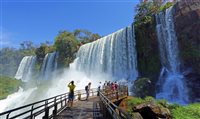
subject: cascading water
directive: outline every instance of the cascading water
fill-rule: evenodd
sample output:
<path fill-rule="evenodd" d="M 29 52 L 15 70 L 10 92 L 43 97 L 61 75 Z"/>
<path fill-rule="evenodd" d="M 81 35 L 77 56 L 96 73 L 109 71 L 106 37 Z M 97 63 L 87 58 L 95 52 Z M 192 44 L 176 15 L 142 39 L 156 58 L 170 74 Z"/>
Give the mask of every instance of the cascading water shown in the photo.
<path fill-rule="evenodd" d="M 163 68 L 160 75 L 160 80 L 159 78 L 158 84 L 161 88 L 157 94 L 156 97 L 159 99 L 166 99 L 170 102 L 174 103 L 185 104 L 188 102 L 187 88 L 184 83 L 184 77 L 180 70 L 181 60 L 180 62 L 179 56 L 178 41 L 177 43 L 176 33 L 174 29 L 173 14 L 173 9 L 172 7 L 168 9 L 164 12 L 166 13 L 162 12 L 156 15 L 157 29 L 157 35 L 159 42 L 160 55 Z"/>
<path fill-rule="evenodd" d="M 43 62 L 41 72 L 41 77 L 43 80 L 47 80 L 51 78 L 53 76 L 51 75 L 57 68 L 57 60 L 56 62 L 57 57 L 57 53 L 55 52 L 51 53 L 46 54 L 46 55 Z"/>
<path fill-rule="evenodd" d="M 86 44 L 80 47 L 80 48 L 77 54 L 76 69 L 83 71 L 88 75 L 90 75 L 95 74 L 93 75 L 102 74 L 107 74 L 115 78 L 116 79 L 126 79 L 130 80 L 132 79 L 136 79 L 136 78 L 138 74 L 137 69 L 137 65 L 135 43 L 135 38 L 133 25 L 128 27 L 127 27 L 109 35 L 95 41 L 91 43 Z"/>
<path fill-rule="evenodd" d="M 19 66 L 15 76 L 16 79 L 21 79 L 23 81 L 28 81 L 32 75 L 34 71 L 34 67 L 36 62 L 36 57 L 34 56 L 25 56 L 22 60 Z"/>

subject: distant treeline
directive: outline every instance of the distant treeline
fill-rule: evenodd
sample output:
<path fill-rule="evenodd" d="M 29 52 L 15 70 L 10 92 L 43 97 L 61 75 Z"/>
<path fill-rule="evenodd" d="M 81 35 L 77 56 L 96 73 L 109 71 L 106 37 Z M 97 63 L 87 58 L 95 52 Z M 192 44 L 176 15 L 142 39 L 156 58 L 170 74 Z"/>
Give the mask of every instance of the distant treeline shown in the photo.
<path fill-rule="evenodd" d="M 90 42 L 94 41 L 102 37 L 98 34 L 93 33 L 87 30 L 79 29 L 77 29 L 72 32 L 66 31 L 67 30 L 62 31 L 61 30 L 55 38 L 55 40 L 53 44 L 52 44 L 48 41 L 44 42 L 46 43 L 41 43 L 40 46 L 36 46 L 33 42 L 29 41 L 25 41 L 20 44 L 20 48 L 16 49 L 17 48 L 7 47 L 0 49 L 0 75 L 14 77 L 15 74 L 20 63 L 20 62 L 24 56 L 36 55 L 37 57 L 37 61 L 39 65 L 39 69 L 42 63 L 45 56 L 48 53 L 55 52 L 53 51 L 59 52 L 58 62 L 58 66 L 61 68 L 64 67 L 68 67 L 70 63 L 74 60 L 75 56 L 75 54 L 78 50 L 81 45 Z"/>

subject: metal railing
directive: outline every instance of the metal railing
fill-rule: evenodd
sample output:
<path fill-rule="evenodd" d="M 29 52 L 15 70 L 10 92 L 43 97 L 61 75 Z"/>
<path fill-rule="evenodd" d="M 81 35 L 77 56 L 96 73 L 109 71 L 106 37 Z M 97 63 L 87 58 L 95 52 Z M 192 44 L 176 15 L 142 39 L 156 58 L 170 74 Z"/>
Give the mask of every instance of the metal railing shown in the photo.
<path fill-rule="evenodd" d="M 27 119 L 33 119 L 37 118 L 42 119 L 50 119 L 54 117 L 55 117 L 67 107 L 68 95 L 68 93 L 64 93 L 64 94 L 59 95 L 46 99 L 33 103 L 23 106 L 13 109 L 0 113 L 0 119 L 13 119 L 17 118 L 22 119 L 20 118 Z M 100 102 L 104 111 L 108 111 L 103 115 L 106 116 L 108 115 L 106 113 L 109 113 L 110 117 L 114 119 L 131 119 L 131 118 L 124 110 L 120 108 L 111 101 L 115 99 L 117 100 L 121 98 L 120 97 L 128 96 L 128 90 L 126 87 L 125 90 L 109 91 L 110 92 L 104 91 L 100 91 L 99 94 Z M 82 98 L 86 97 L 86 94 L 85 90 L 79 90 L 75 91 L 75 102 L 81 94 Z M 90 95 L 92 96 L 97 95 L 98 89 L 95 88 L 90 90 Z"/>
<path fill-rule="evenodd" d="M 109 92 L 105 91 L 100 91 L 99 94 L 101 105 L 101 107 L 103 111 L 103 115 L 108 118 L 119 119 L 132 119 L 132 118 L 129 114 L 119 107 L 112 102 L 112 100 L 116 99 L 116 101 L 120 99 L 120 97 L 127 97 L 128 95 L 128 88 L 124 86 L 125 90 L 120 90 L 120 89 L 118 90 Z"/>
<path fill-rule="evenodd" d="M 59 95 L 46 99 L 33 103 L 23 106 L 13 109 L 0 113 L 0 119 L 13 119 L 17 118 L 30 119 L 34 119 L 38 117 L 39 118 L 46 119 L 50 119 L 54 117 L 65 109 L 67 105 L 68 95 L 68 93 L 64 93 L 64 94 Z M 77 100 L 78 94 L 80 97 L 80 93 L 83 97 L 85 95 L 86 97 L 86 93 L 85 90 L 79 90 L 75 91 L 75 100 Z M 95 88 L 90 90 L 90 93 L 92 96 L 96 94 L 97 93 L 97 89 Z"/>

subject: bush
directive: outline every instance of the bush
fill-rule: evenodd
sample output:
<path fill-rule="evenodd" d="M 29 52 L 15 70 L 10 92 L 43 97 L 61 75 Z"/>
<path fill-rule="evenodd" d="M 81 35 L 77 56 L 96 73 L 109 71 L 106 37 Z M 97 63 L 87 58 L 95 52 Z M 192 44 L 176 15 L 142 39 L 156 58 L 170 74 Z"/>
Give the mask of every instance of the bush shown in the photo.
<path fill-rule="evenodd" d="M 155 100 L 153 97 L 149 96 L 147 96 L 147 98 L 146 96 L 144 100 L 147 102 L 154 102 Z"/>

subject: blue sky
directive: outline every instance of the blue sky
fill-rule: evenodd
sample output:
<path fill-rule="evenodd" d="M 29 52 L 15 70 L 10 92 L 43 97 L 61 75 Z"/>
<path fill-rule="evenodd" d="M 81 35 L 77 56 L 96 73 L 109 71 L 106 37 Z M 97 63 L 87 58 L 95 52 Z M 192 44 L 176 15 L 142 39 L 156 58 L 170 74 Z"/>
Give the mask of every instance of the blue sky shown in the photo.
<path fill-rule="evenodd" d="M 76 29 L 86 29 L 94 33 L 98 33 L 104 36 L 109 34 L 120 29 L 129 25 L 133 22 L 133 17 L 135 13 L 135 6 L 139 0 L 77 0 L 1 0 L 0 6 L 1 8 L 0 17 L 1 15 L 0 34 L 0 41 L 1 48 L 6 46 L 18 48 L 22 41 L 32 41 L 33 43 L 38 45 L 46 41 L 54 42 L 54 39 L 60 30 L 67 30 L 72 31 Z"/>

